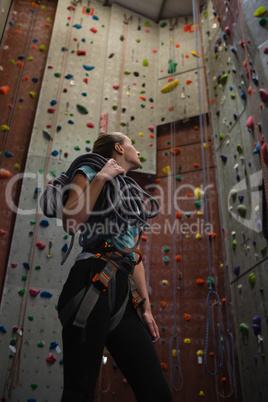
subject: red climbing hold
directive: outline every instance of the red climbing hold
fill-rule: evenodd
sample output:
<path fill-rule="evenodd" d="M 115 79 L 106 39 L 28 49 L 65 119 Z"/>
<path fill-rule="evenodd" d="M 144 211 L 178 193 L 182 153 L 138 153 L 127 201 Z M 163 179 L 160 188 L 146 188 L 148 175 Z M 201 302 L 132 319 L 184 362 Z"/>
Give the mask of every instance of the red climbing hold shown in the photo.
<path fill-rule="evenodd" d="M 84 78 L 83 81 L 84 83 L 88 84 L 88 78 Z"/>
<path fill-rule="evenodd" d="M 170 152 L 174 155 L 178 155 L 180 152 L 180 148 L 179 147 L 175 147 L 171 149 L 170 148 Z"/>
<path fill-rule="evenodd" d="M 47 361 L 52 364 L 56 362 L 57 359 L 56 359 L 52 353 L 50 353 L 46 359 L 46 361 Z"/>
<path fill-rule="evenodd" d="M 90 28 L 90 31 L 94 33 L 97 33 L 97 29 L 93 27 L 94 28 Z"/>
<path fill-rule="evenodd" d="M 148 125 L 148 130 L 152 132 L 154 132 L 154 126 L 150 125 L 149 127 Z"/>
<path fill-rule="evenodd" d="M 248 119 L 246 124 L 247 126 L 250 130 L 254 130 L 254 121 L 252 116 L 251 115 Z"/>
<path fill-rule="evenodd" d="M 82 56 L 86 55 L 86 51 L 82 50 L 78 50 L 77 53 L 78 56 Z"/>
<path fill-rule="evenodd" d="M 39 250 L 43 250 L 46 246 L 46 244 L 42 242 L 38 241 L 36 244 L 36 246 L 37 246 Z"/>
<path fill-rule="evenodd" d="M 90 128 L 94 128 L 95 127 L 93 123 L 87 123 L 87 127 Z"/>
<path fill-rule="evenodd" d="M 50 108 L 46 111 L 49 111 L 47 112 L 51 114 L 55 112 L 55 108 Z"/>
<path fill-rule="evenodd" d="M 11 172 L 2 168 L 0 168 L 0 178 L 9 178 L 11 176 Z"/>

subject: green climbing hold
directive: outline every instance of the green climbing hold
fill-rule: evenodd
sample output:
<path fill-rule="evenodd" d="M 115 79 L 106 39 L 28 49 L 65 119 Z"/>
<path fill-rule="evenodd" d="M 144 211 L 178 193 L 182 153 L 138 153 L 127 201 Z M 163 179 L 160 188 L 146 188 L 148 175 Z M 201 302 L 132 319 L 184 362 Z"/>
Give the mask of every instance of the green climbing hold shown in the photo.
<path fill-rule="evenodd" d="M 237 208 L 237 210 L 240 216 L 244 218 L 246 215 L 246 206 L 244 204 L 240 204 Z"/>
<path fill-rule="evenodd" d="M 143 157 L 140 156 L 139 158 L 141 162 L 145 162 L 147 159 Z"/>
<path fill-rule="evenodd" d="M 151 25 L 149 21 L 146 21 L 144 24 L 144 26 L 149 27 L 151 27 Z"/>
<path fill-rule="evenodd" d="M 234 251 L 235 250 L 237 246 L 237 242 L 235 238 L 232 243 L 232 247 Z"/>
<path fill-rule="evenodd" d="M 239 327 L 240 330 L 243 336 L 248 336 L 249 329 L 247 325 L 245 323 L 241 323 Z"/>
<path fill-rule="evenodd" d="M 125 122 L 121 122 L 120 125 L 124 127 L 126 126 L 126 123 Z"/>
<path fill-rule="evenodd" d="M 113 105 L 112 108 L 112 109 L 116 111 L 118 107 L 117 105 Z"/>
<path fill-rule="evenodd" d="M 169 257 L 167 256 L 164 257 L 164 262 L 167 263 L 169 262 Z"/>
<path fill-rule="evenodd" d="M 161 28 L 163 28 L 168 24 L 166 22 L 162 22 L 160 25 Z"/>
<path fill-rule="evenodd" d="M 50 169 L 49 174 L 50 174 L 54 177 L 57 177 L 57 174 L 55 169 L 51 170 Z"/>
<path fill-rule="evenodd" d="M 19 296 L 20 295 L 24 295 L 26 292 L 26 290 L 24 289 L 20 289 L 22 290 L 18 291 Z"/>
<path fill-rule="evenodd" d="M 203 13 L 204 17 L 207 18 L 208 16 L 208 11 L 206 9 Z"/>
<path fill-rule="evenodd" d="M 255 11 L 254 15 L 255 17 L 259 17 L 261 16 L 267 11 L 265 7 L 262 6 L 260 7 Z"/>
<path fill-rule="evenodd" d="M 168 73 L 171 74 L 175 73 L 176 72 L 176 68 L 178 63 L 173 62 L 173 60 L 171 59 L 169 60 L 168 61 L 168 65 L 169 63 L 168 69 Z"/>
<path fill-rule="evenodd" d="M 79 151 L 80 149 L 80 148 L 77 144 L 74 148 L 74 150 Z"/>
<path fill-rule="evenodd" d="M 181 181 L 182 180 L 180 175 L 177 175 L 176 178 L 177 181 Z"/>
<path fill-rule="evenodd" d="M 141 90 L 140 93 L 141 94 L 143 94 L 147 92 L 145 90 Z"/>
<path fill-rule="evenodd" d="M 230 96 L 233 101 L 236 97 L 236 95 L 235 94 L 231 94 Z"/>
<path fill-rule="evenodd" d="M 224 133 L 220 133 L 219 135 L 219 139 L 222 140 L 224 139 Z"/>
<path fill-rule="evenodd" d="M 16 338 L 12 338 L 10 341 L 10 345 L 15 346 L 17 342 L 17 339 Z"/>
<path fill-rule="evenodd" d="M 129 71 L 124 71 L 125 76 L 126 75 L 130 75 L 132 73 Z"/>
<path fill-rule="evenodd" d="M 36 270 L 40 270 L 42 268 L 38 265 L 33 268 Z"/>
<path fill-rule="evenodd" d="M 265 26 L 267 22 L 267 18 L 261 18 L 259 21 L 259 25 L 261 26 Z"/>
<path fill-rule="evenodd" d="M 211 285 L 214 289 L 215 285 L 215 282 L 211 276 L 209 276 L 207 282 L 208 286 L 210 286 Z"/>
<path fill-rule="evenodd" d="M 18 169 L 19 168 L 19 164 L 17 163 L 14 164 L 14 169 Z"/>
<path fill-rule="evenodd" d="M 21 277 L 22 281 L 26 281 L 27 279 L 27 275 L 22 275 L 22 279 Z"/>
<path fill-rule="evenodd" d="M 80 104 L 77 104 L 76 106 L 79 113 L 85 115 L 83 114 L 88 114 L 88 111 L 86 107 Z"/>
<path fill-rule="evenodd" d="M 28 56 L 28 61 L 32 61 L 33 59 L 33 57 L 31 55 L 29 58 Z"/>
<path fill-rule="evenodd" d="M 32 220 L 34 219 L 30 220 L 31 225 L 32 224 L 36 224 L 36 220 Z"/>
<path fill-rule="evenodd" d="M 191 216 L 191 212 L 186 212 L 185 214 L 189 219 Z"/>
<path fill-rule="evenodd" d="M 91 142 L 90 140 L 86 140 L 86 143 L 88 143 L 89 144 Z M 68 236 L 68 235 L 67 235 Z M 68 238 L 68 237 L 67 237 Z"/>
<path fill-rule="evenodd" d="M 230 195 L 233 201 L 235 201 L 237 194 L 237 190 L 236 189 L 232 189 L 230 192 Z"/>
<path fill-rule="evenodd" d="M 14 59 L 10 59 L 9 62 L 11 64 L 15 65 L 16 63 Z"/>
<path fill-rule="evenodd" d="M 262 255 L 265 255 L 267 252 L 267 245 L 266 245 L 260 250 Z"/>
<path fill-rule="evenodd" d="M 249 282 L 252 287 L 256 284 L 255 283 L 256 278 L 254 273 L 252 272 L 249 276 L 248 278 Z"/>
<path fill-rule="evenodd" d="M 33 321 L 34 319 L 35 318 L 31 315 L 28 315 L 28 317 L 29 321 Z"/>
<path fill-rule="evenodd" d="M 136 42 L 139 43 L 142 41 L 140 39 L 136 39 Z"/>
<path fill-rule="evenodd" d="M 64 235 L 63 239 L 66 240 L 70 237 L 69 236 L 67 233 L 66 235 Z"/>
<path fill-rule="evenodd" d="M 239 144 L 237 146 L 237 150 L 239 154 L 242 154 L 243 152 L 242 146 Z"/>
<path fill-rule="evenodd" d="M 40 51 L 45 51 L 45 45 L 41 45 L 39 48 Z"/>
<path fill-rule="evenodd" d="M 218 86 L 218 84 L 216 83 L 214 83 L 213 88 L 216 90 Z"/>
<path fill-rule="evenodd" d="M 33 390 L 37 388 L 39 386 L 35 383 L 33 383 L 32 382 L 31 387 Z"/>
<path fill-rule="evenodd" d="M 31 91 L 32 92 L 29 92 L 30 97 L 34 99 L 35 97 L 35 92 Z"/>
<path fill-rule="evenodd" d="M 195 207 L 198 209 L 200 209 L 201 208 L 203 204 L 203 200 L 198 200 L 194 202 Z"/>
<path fill-rule="evenodd" d="M 134 138 L 130 138 L 130 139 L 132 143 L 133 146 L 135 143 L 135 139 Z"/>
<path fill-rule="evenodd" d="M 43 130 L 43 132 L 44 136 L 50 140 L 52 139 L 51 135 L 50 134 L 47 130 Z"/>
<path fill-rule="evenodd" d="M 220 77 L 220 83 L 223 85 L 225 85 L 227 81 L 228 77 L 228 73 L 225 74 Z"/>
<path fill-rule="evenodd" d="M 163 249 L 164 252 L 166 252 L 170 250 L 170 247 L 166 246 L 164 246 Z"/>
<path fill-rule="evenodd" d="M 149 65 L 148 59 L 144 59 L 143 62 L 143 66 L 146 67 Z"/>
<path fill-rule="evenodd" d="M 55 73 L 54 76 L 58 78 L 61 76 L 61 73 L 57 72 L 59 73 Z"/>
<path fill-rule="evenodd" d="M 218 53 L 215 53 L 214 56 L 214 57 L 217 61 L 218 57 Z"/>
<path fill-rule="evenodd" d="M 143 104 L 139 105 L 142 107 L 140 108 L 145 108 L 145 105 Z"/>

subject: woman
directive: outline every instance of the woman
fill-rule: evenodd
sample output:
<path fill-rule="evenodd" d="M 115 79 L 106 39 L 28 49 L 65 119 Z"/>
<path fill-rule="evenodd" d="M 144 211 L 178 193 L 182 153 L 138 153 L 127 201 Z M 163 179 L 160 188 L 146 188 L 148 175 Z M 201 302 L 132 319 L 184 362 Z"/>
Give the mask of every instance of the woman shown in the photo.
<path fill-rule="evenodd" d="M 135 267 L 133 274 L 133 279 L 143 303 L 140 308 L 140 317 L 137 313 L 132 301 L 129 297 L 128 277 L 119 268 L 116 272 L 115 298 L 112 312 L 110 305 L 111 291 L 109 285 L 106 291 L 100 294 L 90 314 L 85 329 L 73 325 L 75 314 L 63 324 L 64 384 L 62 402 L 88 402 L 94 400 L 94 392 L 105 345 L 135 393 L 138 402 L 168 402 L 172 400 L 171 393 L 164 377 L 161 366 L 153 345 L 160 338 L 158 328 L 152 314 L 150 303 L 147 291 L 143 263 L 139 262 Z M 98 137 L 94 144 L 92 152 L 109 159 L 98 173 L 89 166 L 84 166 L 76 171 L 73 176 L 68 199 L 63 211 L 63 224 L 66 231 L 72 235 L 80 229 L 82 233 L 80 239 L 85 242 L 83 251 L 71 270 L 59 299 L 58 308 L 60 313 L 71 299 L 84 288 L 89 286 L 96 274 L 100 273 L 110 259 L 102 251 L 101 258 L 96 258 L 101 244 L 105 241 L 107 246 L 111 241 L 108 235 L 104 233 L 93 239 L 89 235 L 86 224 L 92 218 L 96 221 L 101 218 L 101 214 L 92 213 L 96 208 L 104 184 L 119 175 L 140 167 L 139 154 L 128 137 L 121 133 L 107 133 Z M 137 240 L 138 229 L 128 226 L 127 233 L 123 236 L 117 236 L 116 243 L 122 248 L 132 248 Z M 127 303 L 120 322 L 111 330 L 111 316 L 118 311 L 126 299 Z M 130 253 L 125 259 L 132 267 L 136 264 L 134 253 Z"/>

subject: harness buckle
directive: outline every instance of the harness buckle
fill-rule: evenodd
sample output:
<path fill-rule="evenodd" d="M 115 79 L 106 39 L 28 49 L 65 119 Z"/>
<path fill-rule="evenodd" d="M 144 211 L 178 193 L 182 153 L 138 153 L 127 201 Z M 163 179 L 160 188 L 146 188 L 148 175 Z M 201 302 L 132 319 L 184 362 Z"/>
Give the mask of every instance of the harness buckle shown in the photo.
<path fill-rule="evenodd" d="M 103 275 L 101 275 L 102 273 L 99 275 L 98 273 L 93 277 L 92 281 L 94 285 L 99 291 L 104 292 L 106 291 L 108 287 L 110 277 L 107 281 L 107 278 Z"/>
<path fill-rule="evenodd" d="M 140 308 L 144 303 L 146 299 L 147 298 L 142 299 L 139 295 L 136 290 L 132 292 L 132 300 L 134 305 L 136 309 Z"/>

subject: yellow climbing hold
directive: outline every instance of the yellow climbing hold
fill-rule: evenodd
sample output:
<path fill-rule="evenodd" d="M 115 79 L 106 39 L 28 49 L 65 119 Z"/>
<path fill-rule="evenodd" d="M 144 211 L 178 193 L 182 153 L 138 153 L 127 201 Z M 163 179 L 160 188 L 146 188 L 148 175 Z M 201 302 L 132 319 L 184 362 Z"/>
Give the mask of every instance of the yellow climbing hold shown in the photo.
<path fill-rule="evenodd" d="M 196 189 L 195 187 L 194 194 L 195 198 L 198 200 L 200 200 L 204 198 L 204 191 L 202 190 L 198 187 Z"/>
<path fill-rule="evenodd" d="M 31 91 L 32 92 L 29 92 L 30 97 L 34 99 L 35 97 L 35 92 Z"/>
<path fill-rule="evenodd" d="M 139 136 L 143 137 L 145 135 L 141 132 L 140 131 Z"/>
<path fill-rule="evenodd" d="M 5 125 L 1 125 L 1 131 L 9 131 L 10 130 L 9 126 Z"/>
<path fill-rule="evenodd" d="M 201 234 L 197 233 L 196 235 L 196 239 L 202 239 L 202 238 Z"/>
<path fill-rule="evenodd" d="M 197 215 L 199 216 L 203 214 L 199 211 L 197 211 Z"/>
<path fill-rule="evenodd" d="M 192 343 L 191 342 L 190 338 L 185 338 L 184 341 L 185 345 L 186 344 Z"/>
<path fill-rule="evenodd" d="M 177 80 L 179 79 L 175 80 L 171 82 L 164 86 L 161 90 L 162 93 L 167 93 L 175 89 L 178 84 L 179 84 L 179 80 Z"/>
<path fill-rule="evenodd" d="M 204 149 L 208 148 L 207 147 L 207 145 L 205 141 L 203 144 Z"/>
<path fill-rule="evenodd" d="M 168 284 L 168 280 L 164 280 L 162 281 L 163 285 L 167 285 Z"/>
<path fill-rule="evenodd" d="M 260 7 L 255 11 L 254 15 L 255 17 L 259 17 L 261 16 L 267 11 L 265 7 Z"/>
<path fill-rule="evenodd" d="M 171 170 L 170 166 L 167 166 L 162 169 L 163 174 L 168 175 L 168 174 Z"/>
<path fill-rule="evenodd" d="M 202 390 L 199 392 L 199 396 L 204 396 L 204 392 Z"/>
<path fill-rule="evenodd" d="M 196 57 L 200 57 L 201 55 L 202 54 L 195 52 L 197 51 L 191 51 L 191 54 L 195 56 Z"/>
<path fill-rule="evenodd" d="M 172 352 L 173 357 L 176 357 L 178 355 L 178 351 L 175 349 L 173 349 Z"/>
<path fill-rule="evenodd" d="M 174 42 L 173 41 L 173 39 L 170 39 L 170 43 Z"/>
<path fill-rule="evenodd" d="M 202 350 L 198 350 L 197 352 L 197 356 L 201 357 L 204 356 L 204 352 Z"/>

